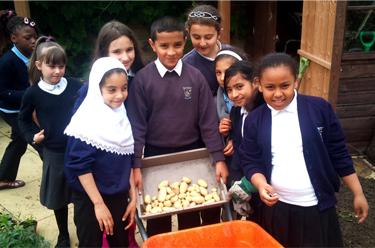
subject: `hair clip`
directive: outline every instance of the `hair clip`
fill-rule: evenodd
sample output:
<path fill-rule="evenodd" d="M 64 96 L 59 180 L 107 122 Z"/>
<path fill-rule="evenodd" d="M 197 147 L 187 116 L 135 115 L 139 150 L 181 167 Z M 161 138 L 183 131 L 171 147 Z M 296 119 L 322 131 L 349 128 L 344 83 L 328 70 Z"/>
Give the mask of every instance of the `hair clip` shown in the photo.
<path fill-rule="evenodd" d="M 215 16 L 208 12 L 196 11 L 194 11 L 190 13 L 189 16 L 190 17 L 205 18 L 211 18 L 215 20 L 218 20 L 217 16 Z"/>
<path fill-rule="evenodd" d="M 26 17 L 24 17 L 24 22 L 25 24 L 29 24 L 29 19 Z"/>
<path fill-rule="evenodd" d="M 32 27 L 34 27 L 36 25 L 35 22 L 31 22 L 28 24 Z"/>
<path fill-rule="evenodd" d="M 46 40 L 45 38 L 45 42 L 50 42 L 51 40 L 47 38 Z"/>
<path fill-rule="evenodd" d="M 9 10 L 7 17 L 8 15 L 8 17 L 12 15 L 13 11 L 14 10 Z"/>

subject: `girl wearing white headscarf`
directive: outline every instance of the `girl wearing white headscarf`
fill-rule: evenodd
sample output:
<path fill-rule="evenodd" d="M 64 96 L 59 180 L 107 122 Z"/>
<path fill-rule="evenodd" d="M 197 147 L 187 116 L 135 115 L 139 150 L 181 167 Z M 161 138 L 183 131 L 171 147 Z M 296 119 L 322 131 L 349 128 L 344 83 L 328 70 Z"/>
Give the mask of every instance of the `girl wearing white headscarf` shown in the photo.
<path fill-rule="evenodd" d="M 88 93 L 85 99 L 71 120 L 64 133 L 69 136 L 65 157 L 65 173 L 69 184 L 73 189 L 74 216 L 80 247 L 101 247 L 104 228 L 106 230 L 108 244 L 112 247 L 128 247 L 128 234 L 127 229 L 133 224 L 136 207 L 135 190 L 131 164 L 134 152 L 134 142 L 131 128 L 123 102 L 127 96 L 127 76 L 125 67 L 116 59 L 109 57 L 99 58 L 94 64 L 90 72 Z M 128 226 L 126 219 L 130 218 Z M 131 200 L 128 204 L 129 195 Z"/>

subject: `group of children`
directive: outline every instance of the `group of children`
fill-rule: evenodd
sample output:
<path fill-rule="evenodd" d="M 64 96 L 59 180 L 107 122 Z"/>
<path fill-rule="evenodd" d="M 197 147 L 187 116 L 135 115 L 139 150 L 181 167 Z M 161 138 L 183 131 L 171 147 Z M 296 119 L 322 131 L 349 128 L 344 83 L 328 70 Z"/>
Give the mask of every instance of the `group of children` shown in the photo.
<path fill-rule="evenodd" d="M 258 223 L 284 246 L 343 246 L 335 208 L 336 200 L 334 194 L 340 184 L 337 173 L 354 193 L 355 214 L 361 222 L 367 217 L 368 207 L 344 141 L 345 137 L 335 114 L 329 104 L 323 99 L 297 94 L 297 63 L 287 54 L 271 54 L 264 57 L 256 68 L 241 51 L 218 41 L 222 30 L 220 13 L 211 5 L 200 5 L 189 11 L 185 25 L 173 16 L 162 17 L 152 24 L 149 42 L 158 59 L 145 66 L 139 44 L 131 30 L 121 22 L 111 21 L 103 26 L 97 38 L 89 80 L 83 87 L 79 80 L 64 77 L 66 58 L 65 51 L 53 38 L 43 36 L 37 39 L 41 33 L 33 20 L 17 16 L 11 9 L 1 13 L 1 20 L 14 47 L 0 59 L 0 112 L 3 118 L 12 128 L 11 142 L 5 152 L 0 168 L 0 189 L 24 186 L 24 181 L 15 180 L 20 159 L 28 143 L 39 149 L 43 163 L 43 172 L 40 199 L 43 205 L 54 211 L 59 229 L 58 247 L 70 247 L 67 225 L 67 206 L 72 200 L 74 204 L 74 217 L 80 247 L 101 247 L 104 229 L 110 247 L 128 247 L 134 225 L 136 206 L 136 194 L 142 194 L 141 158 L 199 148 L 207 147 L 215 163 L 217 183 L 222 178 L 225 183 L 240 180 L 244 175 L 260 192 L 253 195 L 249 203 L 253 210 L 249 219 Z M 179 229 L 220 222 L 221 208 L 213 208 L 200 211 L 178 214 Z M 148 236 L 171 231 L 171 216 L 146 221 Z M 182 56 L 188 33 L 195 49 Z"/>

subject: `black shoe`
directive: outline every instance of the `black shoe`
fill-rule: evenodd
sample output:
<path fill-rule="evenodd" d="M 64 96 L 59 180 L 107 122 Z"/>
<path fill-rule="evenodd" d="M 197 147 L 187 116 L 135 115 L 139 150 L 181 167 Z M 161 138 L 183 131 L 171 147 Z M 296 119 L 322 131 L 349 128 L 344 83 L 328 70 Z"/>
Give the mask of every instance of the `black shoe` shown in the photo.
<path fill-rule="evenodd" d="M 65 247 L 70 248 L 70 240 L 69 236 L 64 236 L 60 237 L 59 235 L 57 243 L 55 247 L 56 248 L 61 248 Z"/>

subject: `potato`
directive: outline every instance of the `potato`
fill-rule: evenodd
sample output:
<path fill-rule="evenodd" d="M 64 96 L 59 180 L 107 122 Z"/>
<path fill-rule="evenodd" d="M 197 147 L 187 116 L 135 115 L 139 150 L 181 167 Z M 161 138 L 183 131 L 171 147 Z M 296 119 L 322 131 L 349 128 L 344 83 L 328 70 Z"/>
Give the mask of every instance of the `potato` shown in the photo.
<path fill-rule="evenodd" d="M 200 187 L 199 186 L 195 184 L 194 186 L 193 184 L 194 190 L 198 193 L 200 193 Z"/>
<path fill-rule="evenodd" d="M 194 191 L 190 194 L 192 197 L 201 196 L 201 194 L 195 191 Z"/>
<path fill-rule="evenodd" d="M 170 200 L 172 202 L 170 203 L 175 203 L 178 199 L 178 195 L 173 196 Z"/>
<path fill-rule="evenodd" d="M 216 188 L 212 188 L 212 192 L 217 192 L 217 189 Z"/>
<path fill-rule="evenodd" d="M 172 183 L 170 187 L 172 188 L 172 186 L 176 186 L 179 187 L 180 186 L 180 182 L 175 182 L 173 183 Z"/>
<path fill-rule="evenodd" d="M 167 192 L 166 191 L 166 187 L 162 187 L 159 192 L 158 199 L 159 202 L 163 202 L 165 201 Z"/>
<path fill-rule="evenodd" d="M 151 199 L 150 195 L 146 194 L 148 195 L 145 195 L 144 199 L 144 203 L 146 204 L 150 204 L 151 203 Z"/>
<path fill-rule="evenodd" d="M 196 206 L 196 203 L 195 202 L 191 202 L 190 205 L 190 207 L 195 206 Z"/>
<path fill-rule="evenodd" d="M 192 186 L 188 188 L 188 192 L 190 192 L 194 191 L 194 187 Z"/>
<path fill-rule="evenodd" d="M 153 209 L 149 211 L 151 212 L 149 213 L 153 214 L 159 212 L 155 209 Z"/>
<path fill-rule="evenodd" d="M 180 185 L 180 191 L 178 192 L 182 193 L 186 193 L 188 188 L 188 184 L 186 182 L 182 182 Z"/>
<path fill-rule="evenodd" d="M 179 194 L 180 193 L 180 189 L 179 186 L 175 185 L 171 185 L 171 187 L 172 191 L 176 194 Z"/>
<path fill-rule="evenodd" d="M 163 207 L 163 211 L 168 211 L 173 210 L 176 208 L 174 207 Z"/>
<path fill-rule="evenodd" d="M 207 189 L 203 187 L 200 187 L 200 191 L 203 196 L 206 196 L 208 193 Z"/>
<path fill-rule="evenodd" d="M 215 202 L 215 199 L 211 199 L 206 201 L 202 204 L 206 204 Z"/>
<path fill-rule="evenodd" d="M 173 192 L 171 188 L 170 187 L 166 187 L 167 193 L 168 194 L 172 194 Z"/>
<path fill-rule="evenodd" d="M 199 186 L 206 188 L 208 187 L 207 183 L 202 179 L 199 179 L 197 182 Z"/>
<path fill-rule="evenodd" d="M 168 187 L 169 183 L 168 180 L 165 180 L 161 182 L 158 186 L 159 191 L 162 187 Z"/>
<path fill-rule="evenodd" d="M 162 208 L 158 207 L 153 208 L 158 212 L 162 212 Z"/>
<path fill-rule="evenodd" d="M 191 182 L 191 179 L 187 177 L 183 177 L 182 180 L 182 181 L 187 183 L 188 184 L 192 183 Z"/>
<path fill-rule="evenodd" d="M 205 203 L 205 201 L 204 197 L 200 196 L 194 196 L 193 198 L 192 196 L 192 201 L 198 204 L 202 204 L 204 201 Z"/>
<path fill-rule="evenodd" d="M 205 197 L 205 199 L 206 201 L 212 199 L 213 199 L 213 195 L 211 194 L 207 194 Z"/>
<path fill-rule="evenodd" d="M 174 206 L 177 210 L 177 208 L 182 208 L 182 205 L 180 201 L 176 201 L 174 204 Z"/>
<path fill-rule="evenodd" d="M 159 206 L 161 208 L 163 208 L 164 204 L 163 206 L 163 203 L 159 203 L 158 207 Z"/>
<path fill-rule="evenodd" d="M 215 201 L 220 201 L 221 200 L 219 195 L 217 194 L 213 194 L 213 197 Z"/>
<path fill-rule="evenodd" d="M 192 202 L 192 197 L 191 196 L 187 196 L 185 199 L 190 202 Z"/>
<path fill-rule="evenodd" d="M 169 200 L 168 200 L 164 202 L 164 207 L 172 207 L 172 202 Z"/>
<path fill-rule="evenodd" d="M 183 194 L 179 194 L 178 198 L 181 199 L 185 199 L 186 198 L 186 194 L 182 193 Z"/>
<path fill-rule="evenodd" d="M 152 196 L 152 201 L 154 201 L 158 198 L 155 196 L 153 198 Z"/>
<path fill-rule="evenodd" d="M 165 199 L 167 201 L 171 199 L 172 195 L 170 194 L 168 194 Z"/>
<path fill-rule="evenodd" d="M 182 206 L 185 207 L 189 207 L 190 206 L 190 202 L 188 200 L 184 200 L 182 203 Z"/>
<path fill-rule="evenodd" d="M 146 212 L 150 212 L 150 211 L 152 208 L 151 204 L 148 204 L 146 207 Z"/>

